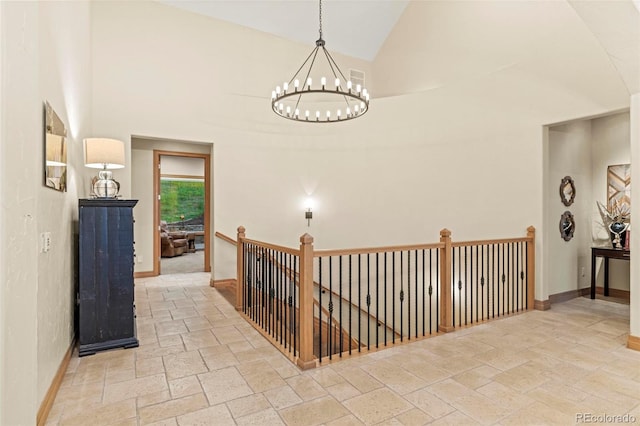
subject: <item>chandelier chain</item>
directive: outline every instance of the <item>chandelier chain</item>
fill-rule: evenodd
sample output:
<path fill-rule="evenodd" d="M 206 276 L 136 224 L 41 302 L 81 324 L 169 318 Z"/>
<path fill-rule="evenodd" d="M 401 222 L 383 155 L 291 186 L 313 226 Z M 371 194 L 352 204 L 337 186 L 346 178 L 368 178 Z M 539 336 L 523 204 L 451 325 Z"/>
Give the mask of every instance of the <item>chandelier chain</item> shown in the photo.
<path fill-rule="evenodd" d="M 321 40 L 323 39 L 322 24 L 322 0 L 319 0 L 319 39 Z"/>

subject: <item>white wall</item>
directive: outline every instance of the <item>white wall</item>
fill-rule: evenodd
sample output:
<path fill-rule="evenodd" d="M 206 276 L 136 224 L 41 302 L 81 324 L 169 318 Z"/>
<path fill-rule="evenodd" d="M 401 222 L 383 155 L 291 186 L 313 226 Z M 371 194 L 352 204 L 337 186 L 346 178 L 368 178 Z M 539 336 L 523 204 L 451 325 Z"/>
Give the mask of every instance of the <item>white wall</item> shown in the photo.
<path fill-rule="evenodd" d="M 313 234 L 317 248 L 350 247 L 436 241 L 442 228 L 451 228 L 455 239 L 494 238 L 525 235 L 527 225 L 542 226 L 542 125 L 623 108 L 629 103 L 627 92 L 604 52 L 570 7 L 559 6 L 554 2 L 490 2 L 486 13 L 476 15 L 478 32 L 490 31 L 493 37 L 514 30 L 511 22 L 493 19 L 493 8 L 502 8 L 520 21 L 533 7 L 532 23 L 518 35 L 530 43 L 506 42 L 518 61 L 490 72 L 474 64 L 466 74 L 428 91 L 379 99 L 374 91 L 371 109 L 362 119 L 330 126 L 310 126 L 277 119 L 269 108 L 269 88 L 297 67 L 309 48 L 258 32 L 149 3 L 120 4 L 96 3 L 93 8 L 94 94 L 94 126 L 127 138 L 131 133 L 179 139 L 212 140 L 217 148 L 214 164 L 215 230 L 234 237 L 238 225 L 245 225 L 248 237 L 296 247 L 302 232 Z M 412 80 L 408 70 L 448 69 L 460 59 L 456 37 L 464 23 L 453 19 L 453 9 L 466 15 L 459 4 L 437 3 L 451 25 L 430 27 L 434 38 L 453 43 L 449 50 L 428 51 L 413 42 L 422 27 L 416 24 L 434 4 L 423 5 L 411 4 L 376 59 L 373 76 L 382 92 L 399 78 Z M 214 278 L 234 277 L 233 247 L 216 242 Z M 309 194 L 317 201 L 310 229 L 304 220 L 303 201 Z M 371 65 L 348 58 L 336 58 L 343 68 L 365 69 L 370 76 Z M 418 51 L 395 49 L 403 41 Z M 110 31 L 117 20 L 119 32 Z M 481 61 L 481 51 L 472 58 Z M 114 64 L 127 63 L 126 69 Z"/>
<path fill-rule="evenodd" d="M 640 262 L 632 260 L 630 268 L 630 335 L 640 339 Z M 630 135 L 631 157 L 632 164 L 640 162 L 640 93 L 635 93 L 631 95 L 630 120 Z M 632 227 L 632 234 L 630 244 L 631 251 L 634 253 L 640 253 L 640 226 Z M 631 184 L 631 200 L 640 200 L 640 185 L 635 185 Z M 631 167 L 631 182 L 640 182 L 640 167 Z M 632 219 L 640 217 L 640 202 L 632 203 L 631 208 Z"/>
<path fill-rule="evenodd" d="M 153 207 L 154 203 L 153 188 L 153 150 L 148 150 L 132 149 L 130 166 L 131 170 L 132 181 L 131 198 L 139 200 L 134 209 L 135 221 L 134 225 L 135 245 L 135 256 L 134 271 L 138 273 L 153 270 Z"/>
<path fill-rule="evenodd" d="M 549 295 L 587 287 L 590 281 L 591 213 L 592 156 L 591 151 L 591 121 L 583 120 L 564 125 L 551 127 L 549 131 L 549 176 L 545 200 L 549 226 L 544 230 L 546 244 L 545 248 L 549 253 L 547 266 Z M 560 199 L 559 188 L 564 176 L 569 176 L 575 181 L 576 195 L 573 205 L 565 206 Z M 561 216 L 566 211 L 573 213 L 575 224 L 574 236 L 570 241 L 566 241 L 560 236 L 559 225 Z"/>
<path fill-rule="evenodd" d="M 0 296 L 4 333 L 3 337 L 0 424 L 34 424 L 37 411 L 70 344 L 73 336 L 75 249 L 75 223 L 77 219 L 77 199 L 87 195 L 88 174 L 82 164 L 82 138 L 88 136 L 90 97 L 89 3 L 72 2 L 2 2 L 2 68 L 4 72 L 0 93 L 2 100 L 2 149 L 0 173 L 2 200 L 2 239 L 12 248 L 1 253 L 0 266 L 3 275 Z M 46 99 L 68 127 L 68 193 L 59 193 L 43 186 L 43 104 Z M 51 251 L 40 254 L 38 236 L 43 232 L 51 232 Z"/>
<path fill-rule="evenodd" d="M 607 169 L 609 165 L 626 164 L 631 163 L 630 148 L 630 114 L 626 112 L 592 120 L 592 156 L 593 160 L 592 171 L 592 202 L 590 206 L 594 220 L 601 221 L 596 205 L 596 200 L 607 205 Z M 628 261 L 610 260 L 609 281 L 610 288 L 629 290 L 630 276 L 630 266 Z M 603 286 L 604 274 L 603 260 L 597 259 L 597 286 Z"/>
<path fill-rule="evenodd" d="M 184 177 L 204 178 L 205 173 L 204 160 L 200 158 L 182 157 L 168 155 L 161 158 L 161 174 L 164 175 Z"/>

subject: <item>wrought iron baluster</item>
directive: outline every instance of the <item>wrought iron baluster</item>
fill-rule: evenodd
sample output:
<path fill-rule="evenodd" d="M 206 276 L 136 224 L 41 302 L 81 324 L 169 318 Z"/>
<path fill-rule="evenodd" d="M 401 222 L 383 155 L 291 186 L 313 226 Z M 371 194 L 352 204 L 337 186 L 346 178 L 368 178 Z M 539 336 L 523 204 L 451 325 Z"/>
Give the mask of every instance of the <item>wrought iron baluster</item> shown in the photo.
<path fill-rule="evenodd" d="M 296 291 L 295 281 L 295 277 L 298 276 L 299 278 L 298 267 L 298 257 L 294 255 L 293 260 L 294 265 L 293 269 L 294 273 L 293 297 L 292 301 L 293 317 L 293 354 L 295 355 L 299 352 L 297 344 L 299 340 L 297 335 L 298 331 L 297 325 L 299 322 L 299 306 L 297 302 L 298 298 Z"/>
<path fill-rule="evenodd" d="M 422 249 L 422 293 L 423 296 L 422 301 L 422 336 L 424 337 L 426 334 L 426 317 L 425 317 L 427 310 L 425 290 L 426 281 L 425 272 L 425 249 Z"/>
<path fill-rule="evenodd" d="M 411 340 L 411 259 L 411 252 L 409 249 L 407 252 L 407 323 L 408 329 L 407 334 L 408 340 Z"/>
<path fill-rule="evenodd" d="M 459 307 L 459 324 L 461 327 L 462 323 L 462 312 L 463 308 L 462 291 L 462 272 L 461 268 L 462 266 L 462 262 L 461 247 L 458 247 L 458 277 L 459 303 L 458 301 Z"/>
<path fill-rule="evenodd" d="M 467 270 L 468 272 L 467 263 L 468 256 L 467 252 L 468 246 L 464 246 L 464 280 L 465 278 L 464 287 L 464 316 L 465 320 L 464 324 L 467 325 L 468 323 L 468 309 L 469 295 L 468 293 L 469 283 L 467 279 Z"/>
<path fill-rule="evenodd" d="M 361 328 L 362 308 L 361 310 L 362 291 L 362 287 L 361 264 L 361 254 L 358 254 L 358 344 L 358 352 L 361 352 L 362 343 Z"/>
<path fill-rule="evenodd" d="M 380 347 L 379 346 L 379 326 L 380 322 L 379 315 L 379 303 L 378 305 L 379 297 L 379 254 L 380 253 L 376 252 L 376 278 L 375 297 L 376 307 L 375 305 L 376 311 L 376 348 Z"/>
<path fill-rule="evenodd" d="M 400 341 L 403 342 L 404 332 L 403 327 L 404 323 L 403 318 L 403 308 L 404 294 L 403 287 L 404 279 L 403 281 L 404 274 L 404 270 L 403 253 L 404 252 L 400 251 L 400 292 L 399 296 L 400 300 Z"/>
<path fill-rule="evenodd" d="M 451 275 L 452 281 L 451 283 L 447 283 L 452 289 L 451 294 L 452 302 L 452 326 L 455 327 L 456 319 L 455 298 L 456 300 L 455 293 L 456 286 L 455 283 L 456 281 L 455 276 L 456 266 L 455 268 L 456 262 L 456 248 L 452 247 L 451 251 L 452 265 L 452 271 Z"/>
<path fill-rule="evenodd" d="M 501 249 L 502 257 L 501 255 L 502 261 L 501 277 L 502 285 L 502 313 L 504 316 L 505 312 L 505 244 L 501 244 L 502 251 Z"/>
<path fill-rule="evenodd" d="M 340 352 L 340 357 L 342 357 L 343 347 L 343 332 L 342 309 L 343 304 L 342 289 L 342 258 L 342 254 L 339 258 L 339 316 L 340 322 L 339 320 L 340 327 L 339 332 L 340 342 L 339 346 Z"/>
<path fill-rule="evenodd" d="M 391 260 L 392 266 L 392 302 L 391 306 L 392 308 L 392 344 L 395 344 L 396 327 L 395 324 L 396 323 L 395 319 L 395 310 L 396 306 L 395 291 L 395 252 L 392 252 L 392 256 Z"/>
<path fill-rule="evenodd" d="M 327 342 L 329 354 L 329 359 L 331 360 L 335 349 L 332 343 L 332 335 L 331 331 L 333 326 L 333 293 L 332 284 L 333 280 L 332 267 L 332 262 L 333 258 L 331 255 L 329 258 L 329 301 L 328 310 L 329 310 L 327 334 Z"/>
<path fill-rule="evenodd" d="M 479 259 L 478 252 L 479 246 L 475 245 L 476 252 L 475 256 L 476 262 L 476 271 L 475 269 L 476 275 L 475 279 L 476 289 L 475 293 L 476 297 L 475 296 L 476 303 L 475 308 L 476 318 L 476 322 L 480 321 L 479 320 L 478 314 L 479 302 L 479 297 L 481 297 L 479 292 L 478 273 L 478 263 Z M 473 260 L 473 256 L 472 254 L 472 258 Z M 473 314 L 472 317 L 473 319 Z"/>
<path fill-rule="evenodd" d="M 496 261 L 495 252 L 495 244 L 492 244 L 491 268 L 492 294 L 491 293 L 492 306 L 491 308 L 492 312 L 492 318 L 495 318 L 496 299 L 495 282 L 495 259 Z"/>
<path fill-rule="evenodd" d="M 387 296 L 387 252 L 385 252 L 384 255 L 384 326 L 385 324 L 384 343 L 386 347 L 387 345 L 387 303 L 388 305 Z"/>
<path fill-rule="evenodd" d="M 366 266 L 367 270 L 367 292 L 366 296 L 367 314 L 367 350 L 371 349 L 370 348 L 370 339 L 371 335 L 370 330 L 371 323 L 370 310 L 370 304 L 371 300 L 370 291 L 370 255 L 371 254 L 367 253 L 367 262 Z"/>
<path fill-rule="evenodd" d="M 319 267 L 318 265 L 319 275 L 319 287 L 318 291 L 319 307 L 319 325 L 318 340 L 319 354 L 318 356 L 320 364 L 322 361 L 322 318 L 323 311 L 322 298 L 323 291 L 322 268 L 322 257 L 319 257 L 318 259 Z"/>
<path fill-rule="evenodd" d="M 441 275 L 440 266 L 440 251 L 438 248 L 436 251 L 436 304 L 435 302 L 436 310 L 436 331 L 438 331 L 439 318 L 440 299 L 442 290 L 440 284 L 441 280 L 440 273 Z"/>
<path fill-rule="evenodd" d="M 349 255 L 349 353 L 351 356 L 352 350 L 352 345 L 351 343 L 353 339 L 352 330 L 352 310 L 353 312 L 352 303 L 352 282 L 353 284 L 352 277 L 352 255 Z"/>

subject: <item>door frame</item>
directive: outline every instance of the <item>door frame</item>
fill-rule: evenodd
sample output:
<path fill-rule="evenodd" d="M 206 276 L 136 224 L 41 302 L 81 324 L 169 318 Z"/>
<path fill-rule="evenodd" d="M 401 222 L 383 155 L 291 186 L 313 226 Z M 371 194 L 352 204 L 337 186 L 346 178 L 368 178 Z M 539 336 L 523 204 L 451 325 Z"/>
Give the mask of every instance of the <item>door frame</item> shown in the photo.
<path fill-rule="evenodd" d="M 204 237 L 205 242 L 204 263 L 204 272 L 211 272 L 210 251 L 211 251 L 210 228 L 210 223 L 211 209 L 210 211 L 211 187 L 210 164 L 211 154 L 158 150 L 153 150 L 153 171 L 154 177 L 153 181 L 154 201 L 154 259 L 153 272 L 156 276 L 161 274 L 160 207 L 160 181 L 161 177 L 160 168 L 160 160 L 161 156 L 167 156 L 197 158 L 201 158 L 204 160 L 205 184 Z"/>

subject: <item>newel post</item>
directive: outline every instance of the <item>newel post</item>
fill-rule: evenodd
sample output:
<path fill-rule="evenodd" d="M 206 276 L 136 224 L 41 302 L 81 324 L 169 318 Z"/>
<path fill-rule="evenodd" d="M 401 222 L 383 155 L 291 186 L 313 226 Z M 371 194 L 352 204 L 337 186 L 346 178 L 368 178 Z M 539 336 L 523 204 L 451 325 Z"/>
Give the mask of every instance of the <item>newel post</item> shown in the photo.
<path fill-rule="evenodd" d="M 236 305 L 235 307 L 237 311 L 242 311 L 243 307 L 243 297 L 245 284 L 244 251 L 244 247 L 245 229 L 242 225 L 237 228 L 237 269 L 236 292 Z"/>
<path fill-rule="evenodd" d="M 528 237 L 527 246 L 527 309 L 534 309 L 535 297 L 535 227 L 530 225 L 527 229 L 527 239 Z"/>
<path fill-rule="evenodd" d="M 298 366 L 303 370 L 316 367 L 316 365 L 313 353 L 313 332 L 314 310 L 313 301 L 314 297 L 313 290 L 313 237 L 306 233 L 300 237 L 300 259 L 299 282 L 299 304 L 300 324 L 299 329 L 300 343 L 299 356 L 297 362 Z"/>
<path fill-rule="evenodd" d="M 444 247 L 440 249 L 440 287 L 441 291 L 440 306 L 440 316 L 438 330 L 445 332 L 450 332 L 454 330 L 452 323 L 452 286 L 451 282 L 452 261 L 451 232 L 446 228 L 440 231 L 440 242 L 444 243 Z"/>

